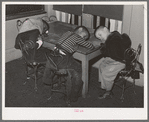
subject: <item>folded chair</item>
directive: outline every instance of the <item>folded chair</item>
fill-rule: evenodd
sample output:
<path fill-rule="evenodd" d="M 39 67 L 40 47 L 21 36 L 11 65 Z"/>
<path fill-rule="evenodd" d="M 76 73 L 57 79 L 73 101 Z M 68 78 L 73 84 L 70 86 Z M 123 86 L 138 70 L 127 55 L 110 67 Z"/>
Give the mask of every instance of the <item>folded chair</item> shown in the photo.
<path fill-rule="evenodd" d="M 41 77 L 43 73 L 42 73 L 45 67 L 46 61 L 47 61 L 46 58 L 42 58 L 41 60 L 41 57 L 39 61 L 37 58 L 37 54 L 38 52 L 34 42 L 31 40 L 22 41 L 20 38 L 19 44 L 22 54 L 23 59 L 25 60 L 26 69 L 26 73 L 27 79 L 31 79 L 30 78 L 34 79 L 35 83 L 35 87 L 34 88 L 36 92 L 38 88 L 37 87 L 37 81 L 40 77 L 41 79 Z"/>
<path fill-rule="evenodd" d="M 114 84 L 115 85 L 122 89 L 122 94 L 120 98 L 123 103 L 124 98 L 124 94 L 125 90 L 131 87 L 133 87 L 134 94 L 136 94 L 135 89 L 135 79 L 139 79 L 140 77 L 139 78 L 140 74 L 138 73 L 142 73 L 143 75 L 144 71 L 142 64 L 139 62 L 139 58 L 141 51 L 141 44 L 139 44 L 137 50 L 135 50 L 132 48 L 130 48 L 126 49 L 125 53 L 124 54 L 124 59 L 125 59 L 124 61 L 126 65 L 124 69 L 120 71 L 115 79 Z M 129 82 L 132 84 L 127 86 L 126 85 L 127 81 L 128 83 L 128 78 L 130 78 L 130 76 L 133 80 L 133 82 Z M 122 84 L 119 83 L 121 82 Z"/>

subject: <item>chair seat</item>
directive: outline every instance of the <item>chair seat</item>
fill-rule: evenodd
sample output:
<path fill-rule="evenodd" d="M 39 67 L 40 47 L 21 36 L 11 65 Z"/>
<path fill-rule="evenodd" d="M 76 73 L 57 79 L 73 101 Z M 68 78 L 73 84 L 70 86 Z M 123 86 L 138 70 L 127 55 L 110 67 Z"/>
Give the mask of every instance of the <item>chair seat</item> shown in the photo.
<path fill-rule="evenodd" d="M 45 65 L 46 63 L 46 61 L 42 62 L 32 61 L 33 62 L 26 61 L 27 65 L 33 65 L 31 66 L 41 65 Z"/>
<path fill-rule="evenodd" d="M 127 70 L 124 69 L 120 71 L 119 74 L 121 76 L 130 76 L 130 72 L 131 71 Z"/>
<path fill-rule="evenodd" d="M 67 70 L 65 69 L 60 69 L 54 73 L 57 75 L 66 75 L 67 74 Z"/>

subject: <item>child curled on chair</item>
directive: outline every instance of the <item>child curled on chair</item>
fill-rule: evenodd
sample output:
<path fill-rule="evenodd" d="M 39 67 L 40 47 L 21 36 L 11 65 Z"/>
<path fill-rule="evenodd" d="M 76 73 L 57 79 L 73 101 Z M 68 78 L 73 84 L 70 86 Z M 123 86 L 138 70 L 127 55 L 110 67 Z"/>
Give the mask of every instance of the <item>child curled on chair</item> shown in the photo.
<path fill-rule="evenodd" d="M 36 52 L 35 60 L 40 61 L 38 62 L 46 60 L 45 53 L 44 55 L 45 51 L 49 51 L 43 47 L 42 48 L 42 44 L 43 42 L 41 37 L 46 35 L 48 32 L 49 28 L 49 24 L 47 22 L 40 18 L 35 19 L 27 18 L 27 20 L 26 18 L 20 27 L 18 31 L 19 31 L 17 37 L 16 36 L 15 46 L 13 46 L 17 49 L 21 49 L 20 48 L 19 42 L 22 41 L 24 43 L 28 43 L 25 45 L 28 45 L 28 48 L 33 48 L 37 49 Z"/>
<path fill-rule="evenodd" d="M 96 28 L 94 33 L 95 33 L 96 38 L 100 39 L 104 44 L 103 45 L 101 51 L 103 55 L 103 57 L 101 60 L 100 58 L 101 62 L 99 65 L 99 82 L 101 82 L 101 88 L 105 90 L 105 92 L 104 94 L 99 96 L 98 98 L 101 99 L 103 99 L 109 96 L 111 97 L 111 91 L 113 86 L 114 80 L 119 71 L 120 71 L 125 67 L 125 63 L 123 62 L 124 58 L 124 53 L 126 49 L 131 47 L 131 41 L 128 35 L 126 34 L 120 34 L 118 31 L 110 32 L 108 28 L 103 26 L 100 26 Z"/>

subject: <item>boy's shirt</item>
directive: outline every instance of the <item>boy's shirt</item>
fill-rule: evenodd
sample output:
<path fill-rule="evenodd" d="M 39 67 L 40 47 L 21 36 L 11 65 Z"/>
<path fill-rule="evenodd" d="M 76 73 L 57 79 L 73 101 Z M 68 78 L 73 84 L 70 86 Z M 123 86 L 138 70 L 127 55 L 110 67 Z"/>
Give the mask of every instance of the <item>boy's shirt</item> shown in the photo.
<path fill-rule="evenodd" d="M 105 43 L 105 56 L 108 57 L 109 57 L 117 61 L 121 61 L 120 62 L 124 60 L 124 53 L 127 48 L 130 48 L 131 44 L 131 40 L 128 38 L 129 39 L 124 39 L 120 33 L 116 31 L 115 31 L 111 33 L 108 37 Z"/>
<path fill-rule="evenodd" d="M 86 42 L 82 37 L 77 34 L 70 31 L 69 31 L 65 33 L 64 33 L 60 39 L 59 38 L 58 44 L 61 45 L 62 48 L 66 50 L 70 53 L 74 53 L 76 50 L 76 48 L 75 48 L 77 44 L 80 45 L 81 45 L 90 49 L 93 49 L 95 47 L 90 43 Z"/>

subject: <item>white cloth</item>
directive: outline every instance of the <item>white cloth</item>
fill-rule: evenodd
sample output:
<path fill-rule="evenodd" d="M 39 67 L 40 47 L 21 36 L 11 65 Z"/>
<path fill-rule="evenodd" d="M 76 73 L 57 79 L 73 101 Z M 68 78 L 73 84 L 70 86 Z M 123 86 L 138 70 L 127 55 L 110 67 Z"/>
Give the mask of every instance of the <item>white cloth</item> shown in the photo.
<path fill-rule="evenodd" d="M 119 71 L 121 71 L 125 66 L 125 64 L 114 60 L 108 57 L 104 58 L 102 58 L 102 61 L 100 65 L 99 66 L 99 82 L 101 82 L 101 88 L 107 90 L 105 91 L 110 91 L 112 88 L 114 81 L 114 80 L 116 77 Z"/>

